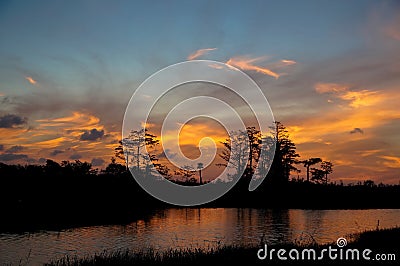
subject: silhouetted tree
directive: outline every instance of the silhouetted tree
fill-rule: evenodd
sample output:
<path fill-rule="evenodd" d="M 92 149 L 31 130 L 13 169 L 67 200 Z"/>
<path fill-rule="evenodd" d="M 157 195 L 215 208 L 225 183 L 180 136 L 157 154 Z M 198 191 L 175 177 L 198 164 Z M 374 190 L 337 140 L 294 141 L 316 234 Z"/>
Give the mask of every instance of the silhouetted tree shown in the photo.
<path fill-rule="evenodd" d="M 201 185 L 203 183 L 202 179 L 202 175 L 203 163 L 198 163 L 197 168 L 199 171 L 199 184 Z"/>
<path fill-rule="evenodd" d="M 328 175 L 332 173 L 333 171 L 333 163 L 329 161 L 323 161 L 321 164 L 321 168 L 323 171 L 325 175 L 325 182 L 327 185 L 328 181 Z"/>
<path fill-rule="evenodd" d="M 306 169 L 307 182 L 311 181 L 310 180 L 310 168 L 311 166 L 316 164 L 322 162 L 322 159 L 320 158 L 310 158 L 306 160 L 299 161 L 299 163 L 302 163 Z"/>
<path fill-rule="evenodd" d="M 318 168 L 312 168 L 311 171 L 311 180 L 315 182 L 316 183 L 323 183 L 327 184 L 328 182 L 328 175 L 333 172 L 333 164 L 329 161 L 323 161 L 322 160 L 320 169 Z"/>
<path fill-rule="evenodd" d="M 156 157 L 144 158 L 142 149 L 146 146 L 148 148 L 152 148 L 160 143 L 155 135 L 149 134 L 145 128 L 140 130 L 132 130 L 128 136 L 122 140 L 124 155 L 125 155 L 127 166 L 131 162 L 135 164 L 135 170 L 140 172 L 141 159 L 143 159 L 145 163 L 145 172 L 147 169 L 149 160 Z M 128 160 L 131 155 L 132 157 L 131 161 Z M 120 149 L 118 149 L 118 153 L 120 154 Z"/>
<path fill-rule="evenodd" d="M 141 148 L 142 148 L 146 145 L 145 140 L 145 131 L 146 130 L 143 129 L 139 130 L 133 130 L 129 133 L 128 137 L 123 139 L 122 143 L 124 147 L 124 153 L 127 161 L 127 165 L 129 165 L 130 161 L 129 162 L 129 157 L 131 154 L 133 158 L 131 159 L 132 163 L 136 161 L 136 169 L 138 172 L 140 168 Z"/>
<path fill-rule="evenodd" d="M 128 155 L 129 157 L 128 153 L 125 157 L 123 143 L 121 140 L 118 142 L 119 144 L 114 150 L 116 158 L 118 158 L 122 160 L 125 164 L 126 170 L 130 170 L 128 168 Z"/>
<path fill-rule="evenodd" d="M 375 187 L 376 185 L 374 181 L 372 180 L 366 180 L 363 182 L 363 186 L 370 187 Z"/>
<path fill-rule="evenodd" d="M 273 137 L 269 136 L 262 136 L 262 144 L 259 145 L 258 160 L 257 159 L 258 167 L 258 173 L 260 177 L 264 177 L 267 175 L 271 165 L 273 161 L 274 156 L 273 152 L 272 152 L 275 147 L 275 143 Z"/>
<path fill-rule="evenodd" d="M 158 171 L 160 169 L 163 171 L 167 170 L 169 168 L 164 168 L 160 166 L 163 166 L 159 163 L 156 163 L 159 161 L 156 154 L 150 154 L 146 155 L 142 155 L 144 168 L 144 172 L 145 176 L 153 175 L 154 171 Z"/>
<path fill-rule="evenodd" d="M 250 150 L 250 144 L 248 138 L 247 132 L 240 130 L 238 131 L 234 131 L 230 132 L 230 138 L 225 140 L 224 142 L 221 142 L 225 148 L 219 156 L 226 162 L 224 163 L 216 164 L 219 166 L 234 168 L 236 169 L 237 174 L 243 173 L 245 169 L 248 162 Z"/>
<path fill-rule="evenodd" d="M 255 170 L 253 167 L 253 163 L 258 161 L 260 153 L 260 147 L 262 142 L 261 133 L 261 132 L 254 127 L 247 127 L 246 129 L 249 142 L 250 149 L 248 162 L 247 169 L 247 174 L 253 175 L 251 174 L 253 174 Z"/>
<path fill-rule="evenodd" d="M 62 167 L 56 162 L 52 160 L 48 159 L 47 161 L 46 159 L 46 165 L 44 166 L 44 170 L 46 174 L 51 175 L 56 175 L 62 172 Z"/>
<path fill-rule="evenodd" d="M 275 154 L 274 159 L 271 166 L 271 174 L 275 182 L 288 182 L 291 171 L 298 170 L 294 165 L 296 160 L 299 156 L 296 151 L 296 146 L 289 137 L 288 131 L 284 125 L 280 122 L 276 121 L 274 123 L 275 125 L 272 129 L 273 138 L 276 146 Z"/>
<path fill-rule="evenodd" d="M 96 173 L 96 170 L 92 169 L 92 168 L 91 164 L 87 162 L 83 162 L 79 160 L 75 160 L 75 162 L 66 161 L 62 161 L 61 164 L 62 169 L 63 167 L 63 172 L 69 174 L 76 176 L 82 176 Z"/>
<path fill-rule="evenodd" d="M 184 166 L 183 166 L 177 170 L 175 172 L 176 175 L 182 176 L 184 177 L 186 182 L 189 182 L 190 178 L 194 175 L 195 175 L 195 170 L 192 166 L 186 165 Z"/>
<path fill-rule="evenodd" d="M 102 171 L 103 173 L 112 175 L 117 176 L 124 174 L 127 170 L 126 167 L 120 164 L 116 163 L 116 159 L 115 158 L 111 158 L 111 163 L 107 166 L 105 170 Z"/>
<path fill-rule="evenodd" d="M 316 168 L 312 168 L 310 169 L 311 175 L 311 180 L 316 183 L 318 184 L 322 184 L 324 182 L 325 176 L 325 172 L 323 170 Z"/>
<path fill-rule="evenodd" d="M 172 176 L 170 173 L 170 169 L 165 165 L 158 163 L 153 163 L 154 166 L 158 173 L 159 173 L 165 178 L 169 180 L 173 177 Z"/>

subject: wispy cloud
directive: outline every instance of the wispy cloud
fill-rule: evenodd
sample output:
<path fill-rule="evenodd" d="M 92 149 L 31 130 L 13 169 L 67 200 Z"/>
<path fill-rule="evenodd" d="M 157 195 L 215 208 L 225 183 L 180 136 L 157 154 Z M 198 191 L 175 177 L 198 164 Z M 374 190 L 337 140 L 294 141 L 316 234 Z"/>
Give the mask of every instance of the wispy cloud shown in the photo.
<path fill-rule="evenodd" d="M 30 83 L 33 85 L 36 85 L 37 83 L 37 81 L 32 78 L 33 77 L 27 76 L 24 78 Z"/>
<path fill-rule="evenodd" d="M 349 102 L 349 106 L 354 108 L 358 108 L 362 106 L 371 106 L 376 104 L 382 101 L 384 97 L 376 91 L 366 90 L 367 89 L 355 91 L 356 90 L 350 90 L 350 86 L 345 84 L 327 83 L 316 83 L 315 88 L 316 92 L 322 94 L 326 93 L 333 94 L 335 97 Z"/>
<path fill-rule="evenodd" d="M 218 48 L 203 48 L 205 49 L 200 49 L 194 52 L 187 57 L 188 60 L 193 60 L 198 58 L 205 54 L 210 53 L 208 52 L 213 51 L 217 49 Z"/>
<path fill-rule="evenodd" d="M 292 60 L 291 60 L 284 59 L 280 61 L 286 65 L 293 65 L 297 63 L 296 61 Z"/>
<path fill-rule="evenodd" d="M 365 150 L 357 152 L 361 155 L 359 156 L 366 157 L 370 156 L 375 155 L 384 151 L 383 149 L 374 149 L 370 150 Z"/>
<path fill-rule="evenodd" d="M 265 67 L 263 67 L 255 65 L 256 62 L 259 62 L 265 60 L 265 57 L 250 58 L 242 57 L 234 57 L 229 59 L 226 63 L 227 64 L 236 67 L 240 68 L 242 70 L 246 70 L 255 71 L 266 75 L 271 76 L 277 79 L 280 75 L 277 73 Z"/>
<path fill-rule="evenodd" d="M 31 120 L 32 130 L 28 131 L 18 125 L 22 120 L 15 116 L 7 116 L 2 119 L 4 128 L 0 128 L 0 135 L 7 136 L 2 138 L 2 144 L 8 147 L 24 144 L 24 153 L 29 157 L 22 157 L 7 155 L 3 159 L 11 161 L 22 160 L 28 160 L 31 156 L 38 158 L 42 157 L 45 158 L 58 156 L 65 159 L 80 159 L 89 161 L 93 158 L 100 158 L 105 159 L 110 157 L 117 143 L 119 132 L 109 131 L 106 133 L 105 126 L 100 123 L 100 118 L 87 112 L 79 111 L 72 111 L 59 116 L 53 116 L 50 114 L 48 118 L 34 119 Z M 18 148 L 13 148 L 13 150 L 7 150 L 7 154 L 18 152 Z"/>
<path fill-rule="evenodd" d="M 85 130 L 90 130 L 94 127 L 98 127 L 100 120 L 99 118 L 90 114 L 78 111 L 74 111 L 71 115 L 57 118 L 39 119 L 35 122 L 39 122 L 41 126 L 46 127 L 62 127 L 69 131 L 76 130 L 80 131 Z"/>
<path fill-rule="evenodd" d="M 326 93 L 337 93 L 346 91 L 349 89 L 349 85 L 333 83 L 317 83 L 315 86 L 316 93 L 317 92 L 321 94 Z"/>
<path fill-rule="evenodd" d="M 380 158 L 387 160 L 383 163 L 386 167 L 395 168 L 400 168 L 400 157 L 390 156 L 380 156 Z"/>
<path fill-rule="evenodd" d="M 345 100 L 350 101 L 350 106 L 356 108 L 360 107 L 361 106 L 371 106 L 375 104 L 380 101 L 381 101 L 382 97 L 380 97 L 376 91 L 363 90 L 361 91 L 349 91 L 340 96 L 341 99 Z"/>
<path fill-rule="evenodd" d="M 71 139 L 70 139 L 66 137 L 56 137 L 45 135 L 40 137 L 44 138 L 45 136 L 46 140 L 34 142 L 34 143 L 30 145 L 33 147 L 37 147 L 41 149 L 45 149 L 45 148 L 49 149 L 58 147 L 63 144 L 68 143 L 72 143 Z"/>

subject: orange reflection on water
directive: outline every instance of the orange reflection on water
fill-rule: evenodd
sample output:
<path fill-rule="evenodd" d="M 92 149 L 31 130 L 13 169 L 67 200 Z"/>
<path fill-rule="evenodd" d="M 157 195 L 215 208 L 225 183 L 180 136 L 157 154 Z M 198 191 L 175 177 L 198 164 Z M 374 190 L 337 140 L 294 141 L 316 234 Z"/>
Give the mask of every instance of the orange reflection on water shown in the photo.
<path fill-rule="evenodd" d="M 227 208 L 177 208 L 156 211 L 144 219 L 138 220 L 128 225 L 95 226 L 64 230 L 59 232 L 45 231 L 35 233 L 18 235 L 14 234 L 0 234 L 0 257 L 4 263 L 18 264 L 20 258 L 24 258 L 30 253 L 30 264 L 42 264 L 65 255 L 81 257 L 100 253 L 105 250 L 111 252 L 123 249 L 142 250 L 151 247 L 157 250 L 164 250 L 172 248 L 206 248 L 232 244 L 237 245 L 259 245 L 261 240 L 269 244 L 290 242 L 309 243 L 315 240 L 319 243 L 333 243 L 340 237 L 345 237 L 349 234 L 366 230 L 376 229 L 378 219 L 381 228 L 399 226 L 400 214 L 400 209 L 342 210 L 278 210 Z"/>

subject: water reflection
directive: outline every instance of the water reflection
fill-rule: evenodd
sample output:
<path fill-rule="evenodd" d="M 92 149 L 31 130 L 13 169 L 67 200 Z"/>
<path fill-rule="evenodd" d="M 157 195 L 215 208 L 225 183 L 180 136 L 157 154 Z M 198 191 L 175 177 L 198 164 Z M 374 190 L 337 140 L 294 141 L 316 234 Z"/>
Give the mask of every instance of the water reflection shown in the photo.
<path fill-rule="evenodd" d="M 252 209 L 224 209 L 180 208 L 158 211 L 149 219 L 136 221 L 128 225 L 100 226 L 85 227 L 60 231 L 61 232 L 47 231 L 28 234 L 0 234 L 0 262 L 16 264 L 25 263 L 26 257 L 30 254 L 27 261 L 30 265 L 41 264 L 68 254 L 74 256 L 83 256 L 101 252 L 105 250 L 132 249 L 140 249 L 151 247 L 161 250 L 170 248 L 205 247 L 226 244 L 259 244 L 261 240 L 270 243 L 292 242 L 307 237 L 321 243 L 331 242 L 344 235 L 368 229 L 375 229 L 379 219 L 381 228 L 386 227 L 398 226 L 400 219 L 400 210 L 274 210 Z"/>

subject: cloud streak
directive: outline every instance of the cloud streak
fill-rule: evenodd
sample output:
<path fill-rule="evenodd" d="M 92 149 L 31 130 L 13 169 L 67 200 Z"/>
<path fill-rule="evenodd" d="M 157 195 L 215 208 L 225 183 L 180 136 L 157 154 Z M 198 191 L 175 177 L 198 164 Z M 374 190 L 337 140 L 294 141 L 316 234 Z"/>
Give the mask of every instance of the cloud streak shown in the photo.
<path fill-rule="evenodd" d="M 25 78 L 30 84 L 35 85 L 37 84 L 37 81 L 32 78 L 33 77 L 27 76 Z"/>
<path fill-rule="evenodd" d="M 193 60 L 198 58 L 208 53 L 217 49 L 218 48 L 203 48 L 205 49 L 200 49 L 194 52 L 187 57 L 188 60 Z"/>
<path fill-rule="evenodd" d="M 383 163 L 386 167 L 393 168 L 399 168 L 400 170 L 400 157 L 392 156 L 380 156 L 381 158 L 385 160 L 385 162 Z"/>
<path fill-rule="evenodd" d="M 265 59 L 265 57 L 250 58 L 240 57 L 234 57 L 229 59 L 226 63 L 227 64 L 238 68 L 242 70 L 244 70 L 255 71 L 276 78 L 277 80 L 280 76 L 279 74 L 265 67 L 261 67 L 254 64 Z"/>
<path fill-rule="evenodd" d="M 321 94 L 328 93 L 340 93 L 348 90 L 349 89 L 349 85 L 340 84 L 334 83 L 317 83 L 315 86 L 315 88 L 316 92 Z"/>
<path fill-rule="evenodd" d="M 375 105 L 380 102 L 385 98 L 376 91 L 366 90 L 366 89 L 355 91 L 357 90 L 350 90 L 350 86 L 345 84 L 329 83 L 317 83 L 315 86 L 315 91 L 320 94 L 330 94 L 339 99 L 349 102 L 349 106 L 353 108 L 358 108 L 362 106 L 371 106 Z M 331 102 L 333 100 L 327 100 Z"/>
<path fill-rule="evenodd" d="M 282 59 L 284 60 L 281 60 L 282 63 L 286 65 L 293 65 L 297 63 L 296 61 L 292 60 Z"/>

